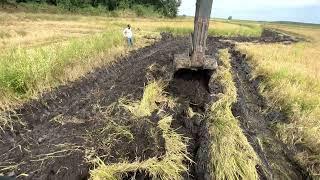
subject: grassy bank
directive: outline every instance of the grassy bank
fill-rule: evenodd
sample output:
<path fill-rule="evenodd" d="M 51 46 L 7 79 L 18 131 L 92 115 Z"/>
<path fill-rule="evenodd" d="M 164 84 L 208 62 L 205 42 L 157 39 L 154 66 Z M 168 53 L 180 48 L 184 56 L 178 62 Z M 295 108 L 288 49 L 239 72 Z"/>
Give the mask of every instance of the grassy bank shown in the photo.
<path fill-rule="evenodd" d="M 302 42 L 288 46 L 281 44 L 239 44 L 238 47 L 241 51 L 249 55 L 249 61 L 254 69 L 254 77 L 262 76 L 263 80 L 260 86 L 261 91 L 268 101 L 271 107 L 286 113 L 288 117 L 288 122 L 280 122 L 275 118 L 275 130 L 281 140 L 288 145 L 299 145 L 299 152 L 295 154 L 295 158 L 300 165 L 310 172 L 313 177 L 319 178 L 320 170 L 320 139 L 320 127 L 319 123 L 320 115 L 320 62 L 318 58 L 320 55 L 320 32 L 320 28 L 295 26 L 274 25 L 271 27 L 303 35 L 310 42 Z"/>
<path fill-rule="evenodd" d="M 236 88 L 232 78 L 230 60 L 230 56 L 227 49 L 220 51 L 220 58 L 223 64 L 224 65 L 218 67 L 215 77 L 215 81 L 221 85 L 223 89 L 223 94 L 219 94 L 217 101 L 213 103 L 208 114 L 208 128 L 210 144 L 209 152 L 211 172 L 210 173 L 212 179 L 224 180 L 227 179 L 231 180 L 244 179 L 258 179 L 258 175 L 256 169 L 256 165 L 259 164 L 259 159 L 243 133 L 238 121 L 233 115 L 231 110 L 232 104 L 237 101 L 237 97 Z"/>
<path fill-rule="evenodd" d="M 101 34 L 85 38 L 71 40 L 58 45 L 51 45 L 43 47 L 38 47 L 29 49 L 21 48 L 16 48 L 10 49 L 7 53 L 0 56 L 0 73 L 1 71 L 0 80 L 1 93 L 3 93 L 3 97 L 22 98 L 32 96 L 38 92 L 56 85 L 59 83 L 70 80 L 80 76 L 83 72 L 83 69 L 90 69 L 100 64 L 96 58 L 90 59 L 96 55 L 107 53 L 111 55 L 111 52 L 105 51 L 111 48 L 115 50 L 123 47 L 124 42 L 120 33 L 115 35 L 113 32 L 106 32 Z"/>

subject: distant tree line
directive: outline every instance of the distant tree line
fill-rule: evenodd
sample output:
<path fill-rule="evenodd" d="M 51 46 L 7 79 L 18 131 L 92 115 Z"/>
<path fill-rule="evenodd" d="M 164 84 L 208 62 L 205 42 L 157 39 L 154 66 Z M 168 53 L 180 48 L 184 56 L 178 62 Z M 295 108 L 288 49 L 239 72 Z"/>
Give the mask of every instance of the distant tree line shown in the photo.
<path fill-rule="evenodd" d="M 60 6 L 71 11 L 74 8 L 81 8 L 90 6 L 95 7 L 103 7 L 107 9 L 105 10 L 112 11 L 122 9 L 126 9 L 143 10 L 143 8 L 153 9 L 155 11 L 165 16 L 169 17 L 173 17 L 177 16 L 178 10 L 179 5 L 180 7 L 181 1 L 182 0 L 16 0 L 17 4 L 22 2 L 27 3 L 29 2 L 34 3 L 46 3 L 51 5 Z"/>

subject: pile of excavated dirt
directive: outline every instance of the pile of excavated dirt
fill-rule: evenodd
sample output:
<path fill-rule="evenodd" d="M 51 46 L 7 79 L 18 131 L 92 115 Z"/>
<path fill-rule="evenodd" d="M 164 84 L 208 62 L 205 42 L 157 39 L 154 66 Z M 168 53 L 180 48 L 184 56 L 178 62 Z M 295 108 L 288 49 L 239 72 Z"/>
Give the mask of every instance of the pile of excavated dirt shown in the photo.
<path fill-rule="evenodd" d="M 157 128 L 158 118 L 148 118 L 152 121 L 136 121 L 124 110 L 115 105 L 121 97 L 137 100 L 143 96 L 143 88 L 150 78 L 172 78 L 166 90 L 172 96 L 178 99 L 179 106 L 174 113 L 174 120 L 172 126 L 179 133 L 189 138 L 188 150 L 190 157 L 195 163 L 190 164 L 189 172 L 184 175 L 185 179 L 205 179 L 204 170 L 196 166 L 208 160 L 200 158 L 199 149 L 206 141 L 205 133 L 201 133 L 204 122 L 203 115 L 208 104 L 214 100 L 208 90 L 214 86 L 215 93 L 219 92 L 219 85 L 210 85 L 210 72 L 202 71 L 196 72 L 182 69 L 174 74 L 172 68 L 173 54 L 185 52 L 188 47 L 188 38 L 175 38 L 168 34 L 163 34 L 163 39 L 155 44 L 133 52 L 129 55 L 121 58 L 114 64 L 97 69 L 83 78 L 64 86 L 58 87 L 50 92 L 44 93 L 39 99 L 28 102 L 16 110 L 17 114 L 13 116 L 17 122 L 12 130 L 8 129 L 0 132 L 0 173 L 10 176 L 15 176 L 21 174 L 28 174 L 28 176 L 19 176 L 18 179 L 75 179 L 88 179 L 91 166 L 86 158 L 93 153 L 101 156 L 106 163 L 127 162 L 147 159 L 153 157 L 159 157 L 165 153 L 164 142 L 161 130 Z M 284 161 L 284 167 L 290 167 L 293 172 L 294 177 L 302 177 L 294 164 L 287 157 L 287 153 L 279 153 L 275 155 L 263 152 L 257 147 L 254 137 L 258 136 L 273 137 L 272 133 L 267 130 L 268 120 L 258 111 L 252 111 L 245 98 L 249 96 L 256 109 L 262 105 L 258 92 L 251 87 L 255 83 L 248 80 L 248 69 L 243 63 L 245 56 L 240 55 L 233 49 L 234 45 L 225 38 L 209 37 L 207 42 L 208 54 L 215 56 L 220 48 L 230 48 L 235 79 L 238 89 L 245 89 L 242 91 L 238 90 L 239 100 L 234 106 L 235 116 L 240 118 L 242 127 L 248 138 L 268 169 L 270 165 L 279 158 Z M 246 41 L 283 42 L 289 39 L 279 39 L 276 33 L 264 33 L 262 39 L 252 38 L 233 38 L 230 40 L 242 42 Z M 166 71 L 147 72 L 147 68 L 152 65 L 162 68 Z M 187 114 L 189 108 L 198 115 L 191 117 Z M 268 173 L 272 175 L 273 171 L 267 171 L 262 177 L 269 178 Z M 284 146 L 273 139 L 278 148 Z M 246 126 L 246 122 L 252 122 L 252 126 Z M 147 179 L 143 173 L 139 179 Z M 268 36 L 268 41 L 263 40 Z"/>

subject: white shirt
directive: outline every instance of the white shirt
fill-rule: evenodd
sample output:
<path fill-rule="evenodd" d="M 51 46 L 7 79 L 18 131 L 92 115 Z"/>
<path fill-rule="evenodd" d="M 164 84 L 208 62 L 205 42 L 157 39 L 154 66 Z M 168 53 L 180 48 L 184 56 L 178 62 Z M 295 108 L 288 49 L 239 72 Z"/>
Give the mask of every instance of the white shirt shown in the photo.
<path fill-rule="evenodd" d="M 132 38 L 133 34 L 131 28 L 129 28 L 131 29 L 127 28 L 123 31 L 123 35 L 128 38 Z"/>

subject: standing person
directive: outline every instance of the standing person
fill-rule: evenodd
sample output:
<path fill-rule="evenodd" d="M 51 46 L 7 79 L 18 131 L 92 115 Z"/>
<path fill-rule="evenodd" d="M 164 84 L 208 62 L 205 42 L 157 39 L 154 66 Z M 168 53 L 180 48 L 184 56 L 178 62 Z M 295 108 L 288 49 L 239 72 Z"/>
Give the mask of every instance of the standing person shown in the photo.
<path fill-rule="evenodd" d="M 127 28 L 124 29 L 123 34 L 127 39 L 128 45 L 129 47 L 133 46 L 133 34 L 130 24 L 127 25 Z"/>

